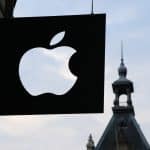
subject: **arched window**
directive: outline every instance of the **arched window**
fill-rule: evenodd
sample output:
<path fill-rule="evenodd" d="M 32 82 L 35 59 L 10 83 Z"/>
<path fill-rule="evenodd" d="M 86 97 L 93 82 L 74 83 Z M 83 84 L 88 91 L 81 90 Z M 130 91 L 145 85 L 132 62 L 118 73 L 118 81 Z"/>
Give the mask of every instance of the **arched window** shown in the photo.
<path fill-rule="evenodd" d="M 119 97 L 119 102 L 120 106 L 127 106 L 127 95 L 124 94 Z"/>

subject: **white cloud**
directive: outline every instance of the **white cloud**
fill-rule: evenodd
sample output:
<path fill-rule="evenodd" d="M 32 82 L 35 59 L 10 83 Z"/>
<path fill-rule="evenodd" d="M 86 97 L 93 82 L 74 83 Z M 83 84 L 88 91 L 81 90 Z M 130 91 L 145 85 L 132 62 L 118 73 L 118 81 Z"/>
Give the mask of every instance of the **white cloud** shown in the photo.
<path fill-rule="evenodd" d="M 138 17 L 137 13 L 138 15 L 136 8 L 132 8 L 128 7 L 130 8 L 123 7 L 119 7 L 121 8 L 116 8 L 116 9 L 109 12 L 108 13 L 107 24 L 110 25 L 121 24 L 119 25 L 131 22 L 134 22 Z"/>
<path fill-rule="evenodd" d="M 44 118 L 42 122 L 42 118 L 37 118 L 33 116 L 12 116 L 10 117 L 4 117 L 0 118 L 0 130 L 4 133 L 2 134 L 6 134 L 8 136 L 16 136 L 14 137 L 22 136 L 26 136 L 28 134 L 32 134 L 33 131 L 34 133 L 34 131 L 39 129 L 44 123 Z"/>

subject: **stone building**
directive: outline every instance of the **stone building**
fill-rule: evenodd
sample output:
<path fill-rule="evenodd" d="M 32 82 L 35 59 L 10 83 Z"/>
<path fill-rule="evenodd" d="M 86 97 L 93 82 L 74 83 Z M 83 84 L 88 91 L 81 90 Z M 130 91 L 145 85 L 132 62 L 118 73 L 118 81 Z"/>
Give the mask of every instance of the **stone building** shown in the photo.
<path fill-rule="evenodd" d="M 13 16 L 13 11 L 17 0 L 0 0 L 0 18 L 12 18 Z"/>
<path fill-rule="evenodd" d="M 139 125 L 136 120 L 135 117 L 134 107 L 132 103 L 131 94 L 134 91 L 133 82 L 129 80 L 126 78 L 127 72 L 127 68 L 125 67 L 123 57 L 121 59 L 121 63 L 119 69 L 118 68 L 119 79 L 115 81 L 112 85 L 113 91 L 115 95 L 114 105 L 112 109 L 113 113 L 113 115 L 106 128 L 97 145 L 95 146 L 91 134 L 90 136 L 87 145 L 87 150 L 150 150 L 150 146 L 147 141 L 142 132 Z M 120 101 L 120 96 L 124 94 L 127 98 L 126 105 L 122 105 Z"/>

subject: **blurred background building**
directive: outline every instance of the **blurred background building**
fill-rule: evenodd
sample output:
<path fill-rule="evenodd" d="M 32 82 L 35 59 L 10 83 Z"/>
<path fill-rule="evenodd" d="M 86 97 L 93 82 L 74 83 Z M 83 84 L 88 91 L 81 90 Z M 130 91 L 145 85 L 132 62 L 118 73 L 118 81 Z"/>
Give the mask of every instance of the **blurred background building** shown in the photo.
<path fill-rule="evenodd" d="M 135 118 L 134 106 L 133 106 L 131 97 L 131 93 L 133 93 L 134 89 L 132 81 L 131 81 L 126 78 L 127 74 L 127 69 L 125 65 L 124 64 L 123 53 L 122 51 L 122 55 L 120 67 L 118 69 L 119 79 L 115 81 L 112 85 L 113 91 L 115 95 L 114 105 L 112 109 L 113 111 L 113 115 L 106 128 L 102 136 L 95 147 L 92 137 L 91 133 L 87 144 L 87 150 L 150 150 L 150 146 L 140 128 L 140 127 Z M 127 100 L 125 101 L 120 101 L 120 96 L 123 96 L 121 95 L 126 95 Z"/>
<path fill-rule="evenodd" d="M 12 18 L 13 16 L 13 11 L 17 0 L 0 0 L 0 18 Z"/>

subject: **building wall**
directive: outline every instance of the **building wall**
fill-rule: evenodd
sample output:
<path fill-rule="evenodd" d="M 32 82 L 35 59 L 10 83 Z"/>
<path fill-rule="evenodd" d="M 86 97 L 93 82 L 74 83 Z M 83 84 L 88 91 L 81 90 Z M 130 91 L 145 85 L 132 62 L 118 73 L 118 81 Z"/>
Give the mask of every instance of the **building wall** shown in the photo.
<path fill-rule="evenodd" d="M 0 18 L 4 18 L 3 17 L 7 18 L 11 18 L 13 15 L 13 10 L 15 6 L 16 0 L 0 0 Z"/>

